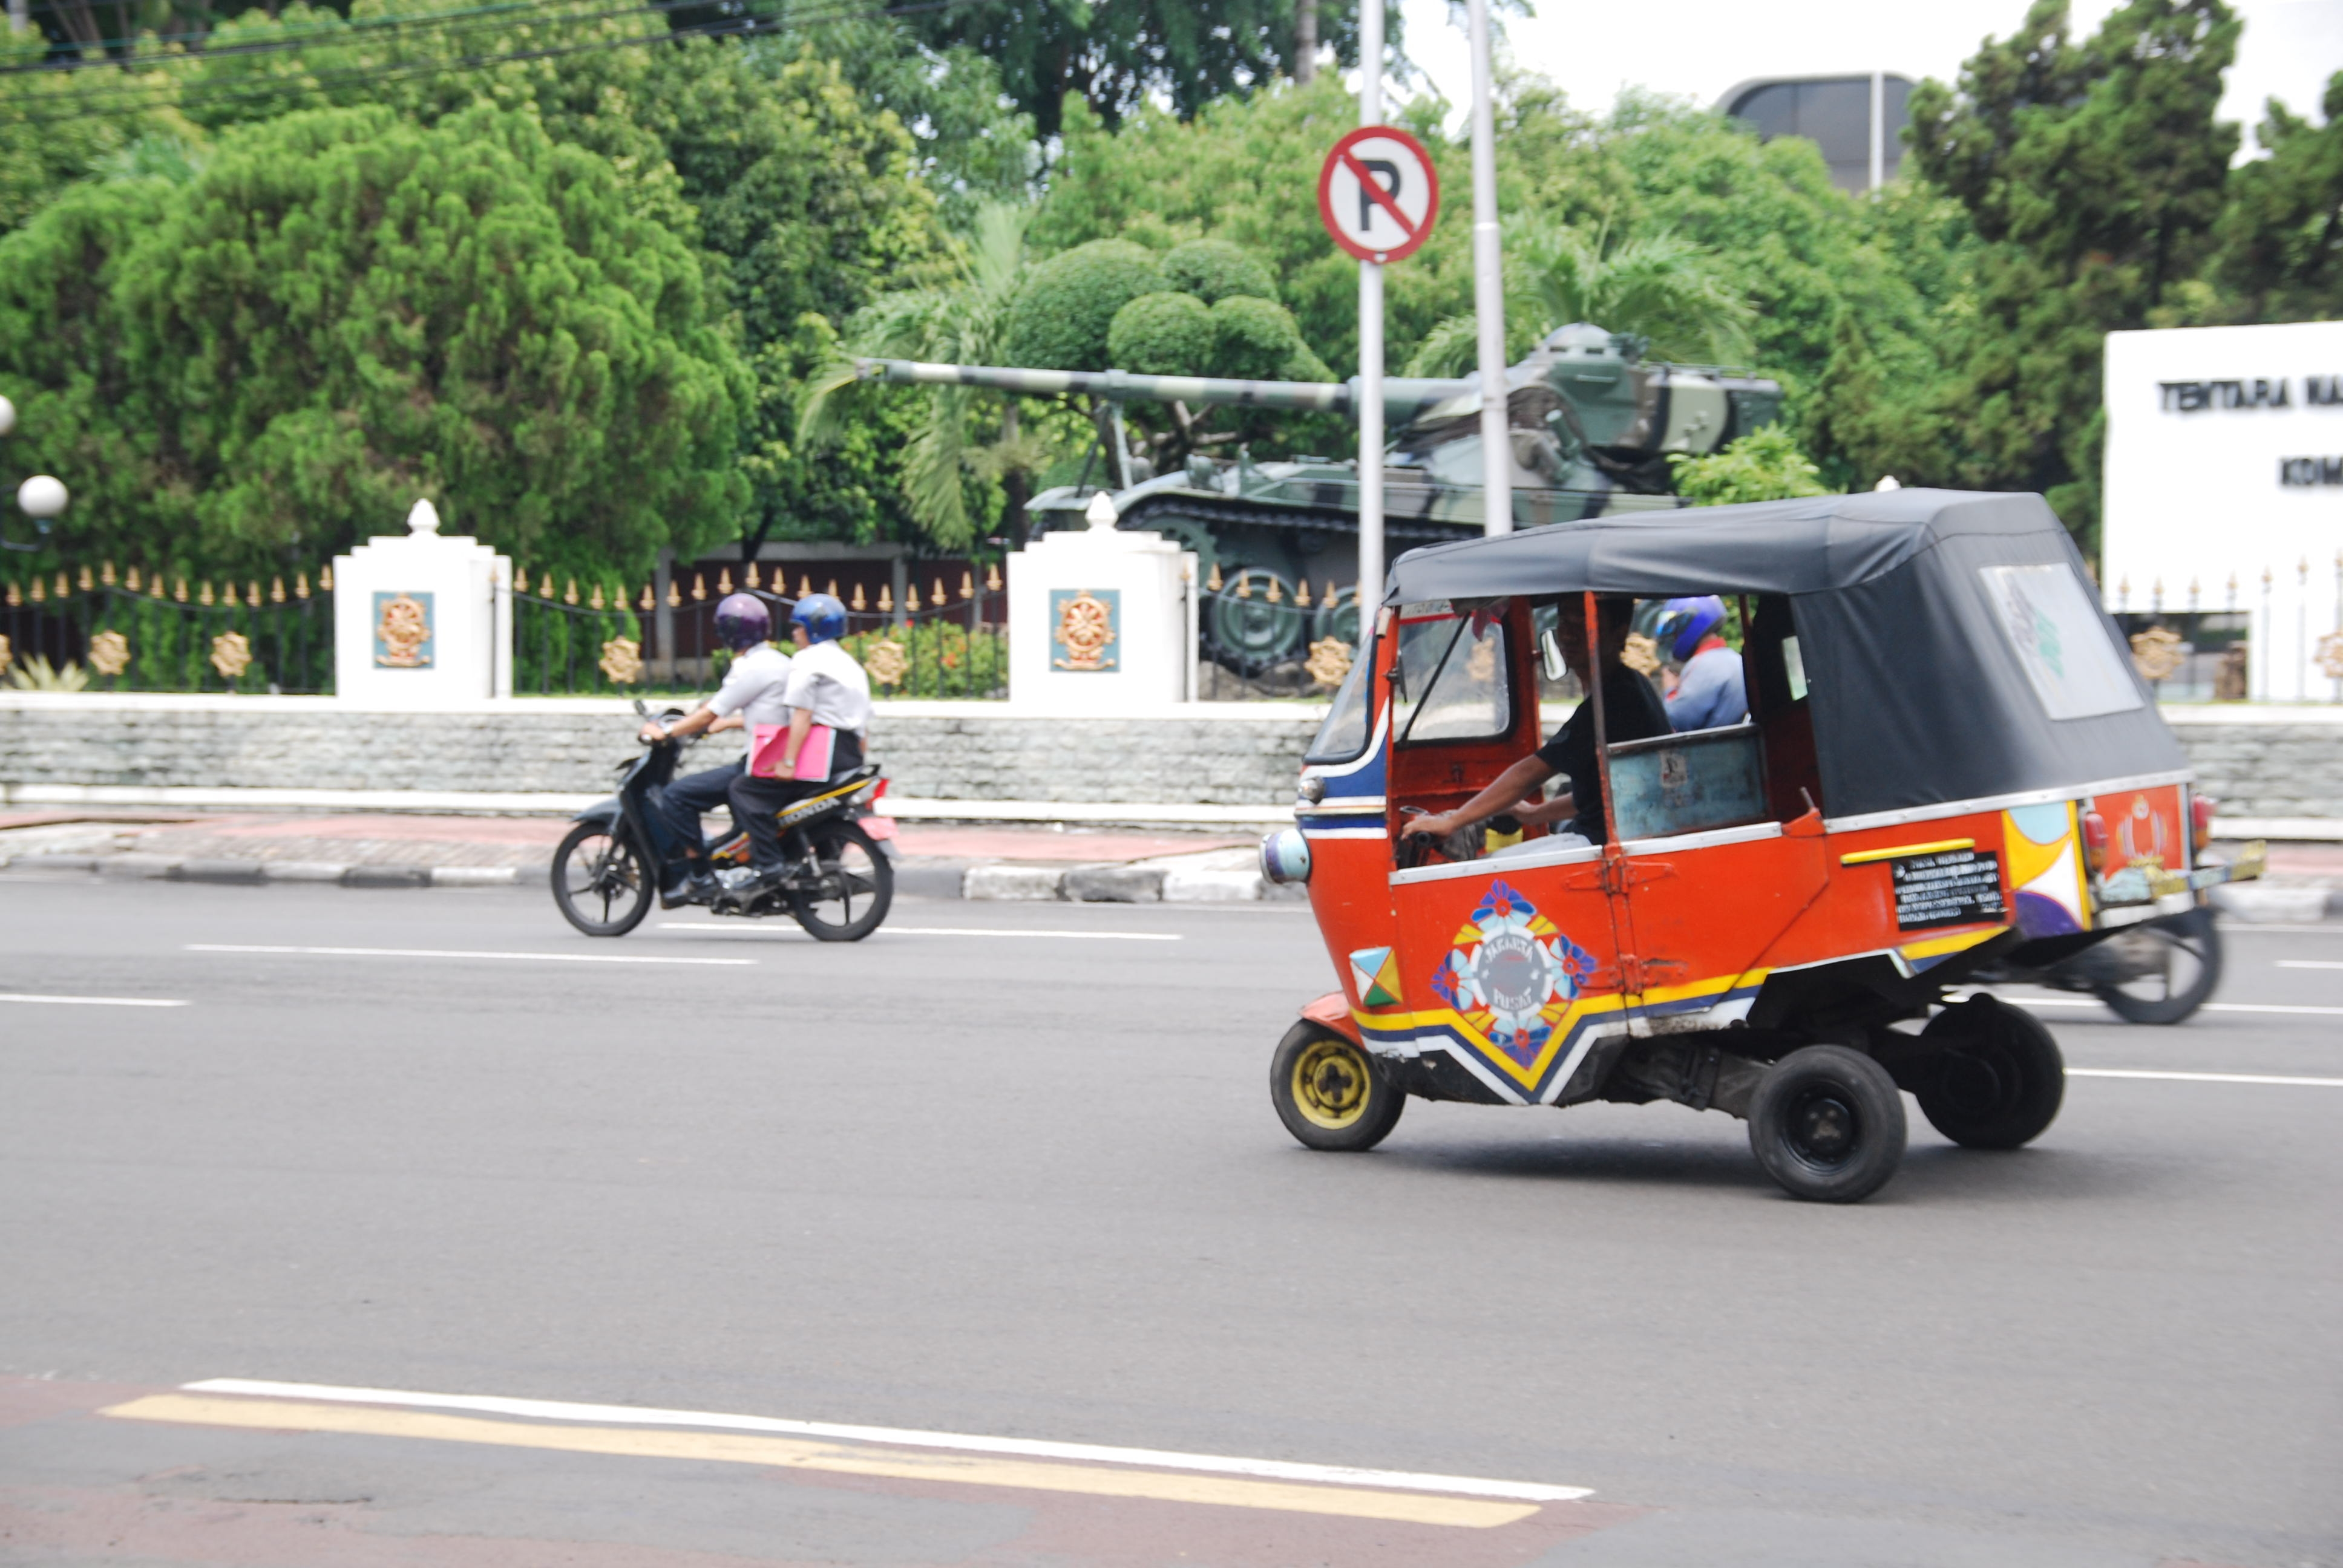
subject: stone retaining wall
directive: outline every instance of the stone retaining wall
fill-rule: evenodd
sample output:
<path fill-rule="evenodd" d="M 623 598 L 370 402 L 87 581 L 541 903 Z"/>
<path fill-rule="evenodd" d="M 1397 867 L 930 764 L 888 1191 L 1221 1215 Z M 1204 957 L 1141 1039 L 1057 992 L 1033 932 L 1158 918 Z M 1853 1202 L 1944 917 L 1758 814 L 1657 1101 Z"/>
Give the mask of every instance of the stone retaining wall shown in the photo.
<path fill-rule="evenodd" d="M 583 793 L 607 789 L 614 764 L 630 755 L 633 718 L 622 703 L 519 701 L 502 709 L 436 713 L 356 712 L 324 699 L 59 698 L 10 694 L 0 698 L 0 784 Z M 1207 705 L 1209 714 L 1089 719 L 1034 718 L 1001 704 L 880 704 L 871 729 L 872 754 L 886 764 L 897 794 L 928 799 L 1187 803 L 1238 807 L 1287 802 L 1300 756 L 1321 715 L 1312 706 Z M 2258 819 L 2343 819 L 2343 724 L 2334 715 L 2182 709 L 2169 714 L 2201 778 L 2227 816 Z M 736 736 L 703 741 L 689 765 L 710 766 L 739 754 Z"/>

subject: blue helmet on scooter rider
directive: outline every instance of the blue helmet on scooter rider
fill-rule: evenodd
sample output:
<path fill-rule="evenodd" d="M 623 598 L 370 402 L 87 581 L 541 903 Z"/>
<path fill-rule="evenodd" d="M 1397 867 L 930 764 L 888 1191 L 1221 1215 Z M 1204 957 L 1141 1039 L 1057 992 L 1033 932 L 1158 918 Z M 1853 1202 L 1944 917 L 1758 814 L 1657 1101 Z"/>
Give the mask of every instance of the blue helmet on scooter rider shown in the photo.
<path fill-rule="evenodd" d="M 824 593 L 804 595 L 797 601 L 789 618 L 793 625 L 804 628 L 809 645 L 836 640 L 845 634 L 847 620 L 846 608 L 833 596 Z"/>
<path fill-rule="evenodd" d="M 736 592 L 721 599 L 716 608 L 714 623 L 718 639 L 737 653 L 770 640 L 773 633 L 771 612 L 760 599 L 749 593 Z"/>
<path fill-rule="evenodd" d="M 1725 608 L 1718 596 L 1683 597 L 1667 601 L 1654 630 L 1654 641 L 1670 646 L 1671 656 L 1679 664 L 1690 659 L 1703 640 L 1725 621 Z"/>

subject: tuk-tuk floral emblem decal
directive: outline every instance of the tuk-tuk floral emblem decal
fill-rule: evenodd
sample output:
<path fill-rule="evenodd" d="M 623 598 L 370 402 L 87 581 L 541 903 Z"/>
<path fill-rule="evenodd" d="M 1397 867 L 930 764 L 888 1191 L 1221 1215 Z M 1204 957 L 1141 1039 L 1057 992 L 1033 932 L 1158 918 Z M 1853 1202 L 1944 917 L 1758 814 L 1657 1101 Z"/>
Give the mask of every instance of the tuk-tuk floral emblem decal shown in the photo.
<path fill-rule="evenodd" d="M 1541 914 L 1523 895 L 1501 879 L 1493 882 L 1430 980 L 1433 991 L 1508 1058 L 1524 1068 L 1533 1067 L 1596 967 L 1596 960 Z"/>

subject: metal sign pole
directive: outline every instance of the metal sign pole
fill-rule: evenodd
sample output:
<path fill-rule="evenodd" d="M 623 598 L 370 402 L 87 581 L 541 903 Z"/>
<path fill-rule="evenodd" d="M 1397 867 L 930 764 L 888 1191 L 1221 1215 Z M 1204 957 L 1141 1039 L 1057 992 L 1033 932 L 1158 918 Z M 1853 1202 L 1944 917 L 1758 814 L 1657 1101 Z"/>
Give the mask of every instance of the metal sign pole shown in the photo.
<path fill-rule="evenodd" d="M 1357 593 L 1358 643 L 1365 658 L 1385 578 L 1383 457 L 1384 428 L 1383 381 L 1385 367 L 1383 279 L 1382 265 L 1369 258 L 1359 261 L 1359 328 L 1360 394 L 1357 412 L 1360 494 Z M 1382 0 L 1368 0 L 1360 7 L 1361 62 L 1360 125 L 1377 126 L 1382 118 L 1382 73 L 1384 51 L 1384 19 Z"/>
<path fill-rule="evenodd" d="M 1473 96 L 1471 131 L 1473 216 L 1473 242 L 1484 491 L 1484 533 L 1493 536 L 1512 532 L 1511 480 L 1512 458 L 1508 417 L 1501 247 L 1494 172 L 1493 84 L 1487 0 L 1468 0 Z"/>

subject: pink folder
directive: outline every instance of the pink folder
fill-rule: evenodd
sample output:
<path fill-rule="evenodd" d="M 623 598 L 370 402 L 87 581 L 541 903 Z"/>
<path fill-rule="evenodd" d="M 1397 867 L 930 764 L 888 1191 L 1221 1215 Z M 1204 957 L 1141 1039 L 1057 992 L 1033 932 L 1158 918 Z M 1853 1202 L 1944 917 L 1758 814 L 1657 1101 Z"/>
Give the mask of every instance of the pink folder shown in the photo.
<path fill-rule="evenodd" d="M 798 781 L 826 782 L 831 771 L 835 732 L 832 727 L 815 723 L 811 728 L 799 751 L 793 773 L 788 776 Z M 748 771 L 759 777 L 780 778 L 780 763 L 786 751 L 789 729 L 788 725 L 757 725 L 754 729 Z"/>

